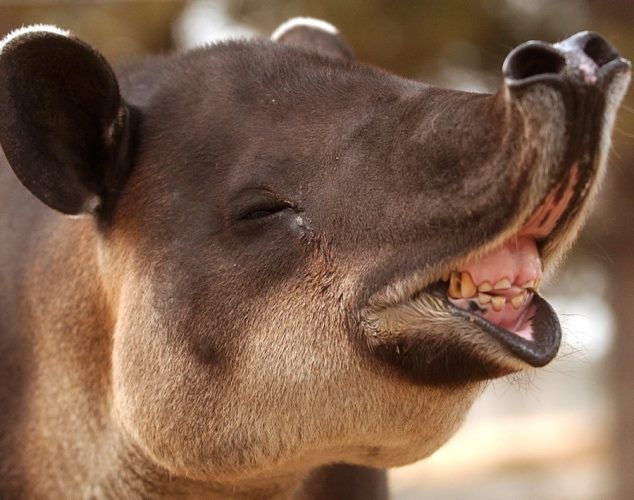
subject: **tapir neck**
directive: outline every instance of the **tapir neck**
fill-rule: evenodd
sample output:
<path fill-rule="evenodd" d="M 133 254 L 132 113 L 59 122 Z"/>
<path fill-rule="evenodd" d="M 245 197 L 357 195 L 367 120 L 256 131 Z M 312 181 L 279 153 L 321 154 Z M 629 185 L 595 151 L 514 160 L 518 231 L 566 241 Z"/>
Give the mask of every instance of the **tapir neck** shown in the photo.
<path fill-rule="evenodd" d="M 0 296 L 11 298 L 2 300 L 0 326 L 2 342 L 0 365 L 13 366 L 15 371 L 2 379 L 11 384 L 1 396 L 2 408 L 11 408 L 10 415 L 0 419 L 0 432 L 5 437 L 0 454 L 0 468 L 15 471 L 15 489 L 27 496 L 46 496 L 52 492 L 79 487 L 86 479 L 98 473 L 103 464 L 101 450 L 108 446 L 104 436 L 110 427 L 109 414 L 110 384 L 109 358 L 112 324 L 95 265 L 95 249 L 96 234 L 91 220 L 70 220 L 29 201 L 28 194 L 13 184 L 12 193 L 7 196 L 9 207 L 0 217 L 1 232 L 6 238 L 0 251 L 0 259 L 11 260 L 12 266 L 0 265 Z"/>
<path fill-rule="evenodd" d="M 103 434 L 103 445 L 98 452 L 103 460 L 98 477 L 87 478 L 93 485 L 89 496 L 99 498 L 123 498 L 130 499 L 143 498 L 162 499 L 171 498 L 216 500 L 227 499 L 244 500 L 256 498 L 276 500 L 303 499 L 308 500 L 314 496 L 304 496 L 302 482 L 303 478 L 299 476 L 291 476 L 268 481 L 266 480 L 233 484 L 196 480 L 175 476 L 157 466 L 142 451 L 137 448 L 117 429 L 113 428 Z"/>

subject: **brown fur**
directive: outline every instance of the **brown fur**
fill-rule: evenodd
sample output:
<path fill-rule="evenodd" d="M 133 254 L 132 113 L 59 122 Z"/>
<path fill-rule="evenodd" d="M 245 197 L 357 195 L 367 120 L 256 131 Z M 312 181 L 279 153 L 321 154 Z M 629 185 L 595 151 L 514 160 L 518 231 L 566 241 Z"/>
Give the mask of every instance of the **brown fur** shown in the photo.
<path fill-rule="evenodd" d="M 566 170 L 572 133 L 563 126 L 571 112 L 558 91 L 544 85 L 513 96 L 505 86 L 493 96 L 434 89 L 354 63 L 341 37 L 296 31 L 286 42 L 234 42 L 148 61 L 113 75 L 89 47 L 50 34 L 0 51 L 0 98 L 9 116 L 0 121 L 0 139 L 8 159 L 0 160 L 0 366 L 2 407 L 9 410 L 0 414 L 0 491 L 12 498 L 330 498 L 383 498 L 387 493 L 382 469 L 409 463 L 430 455 L 455 432 L 482 386 L 481 365 L 489 378 L 527 367 L 482 331 L 428 302 L 388 305 L 413 293 L 474 252 L 481 252 L 512 235 Z M 27 67 L 47 68 L 50 50 L 75 57 L 73 107 L 40 111 L 38 123 L 29 121 L 29 97 L 19 92 Z M 60 106 L 68 105 L 67 84 L 53 61 L 50 72 L 32 82 L 33 89 Z M 553 262 L 577 230 L 583 215 L 572 214 L 545 249 Z M 66 126 L 50 139 L 59 158 L 29 134 L 44 122 L 55 132 L 60 114 Z M 590 187 L 606 158 L 593 147 L 584 171 Z M 393 353 L 400 340 L 413 338 L 414 357 L 404 361 Z M 594 146 L 611 122 L 585 130 Z M 9 164 L 23 183 L 52 211 L 21 187 Z M 105 88 L 96 106 L 94 87 Z M 74 182 L 81 188 L 64 193 Z M 76 109 L 94 110 L 86 117 Z"/>

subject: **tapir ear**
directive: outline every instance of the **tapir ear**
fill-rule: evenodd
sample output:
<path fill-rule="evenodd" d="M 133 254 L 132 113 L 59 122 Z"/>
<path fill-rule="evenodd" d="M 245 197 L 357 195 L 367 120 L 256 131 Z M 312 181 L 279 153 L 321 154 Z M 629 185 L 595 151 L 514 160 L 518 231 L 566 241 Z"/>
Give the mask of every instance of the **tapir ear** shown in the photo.
<path fill-rule="evenodd" d="M 109 203 L 120 188 L 127 172 L 131 147 L 132 111 L 121 98 L 116 78 L 110 66 L 99 53 L 67 32 L 51 26 L 39 25 L 21 29 L 11 33 L 0 42 L 0 144 L 14 172 L 27 189 L 47 205 L 65 214 L 78 214 L 95 212 Z"/>
<path fill-rule="evenodd" d="M 339 33 L 336 27 L 325 21 L 317 19 L 305 17 L 298 17 L 288 20 L 277 28 L 271 37 L 272 41 L 277 41 L 284 44 L 296 46 L 330 57 L 351 60 L 353 59 L 353 52 L 347 43 Z"/>

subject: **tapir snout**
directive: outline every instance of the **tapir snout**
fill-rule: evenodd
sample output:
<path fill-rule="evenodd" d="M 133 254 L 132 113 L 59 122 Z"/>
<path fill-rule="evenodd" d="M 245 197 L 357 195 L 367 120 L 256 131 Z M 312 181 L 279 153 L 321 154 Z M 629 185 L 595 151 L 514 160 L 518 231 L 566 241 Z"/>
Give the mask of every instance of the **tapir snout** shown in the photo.
<path fill-rule="evenodd" d="M 503 71 L 506 85 L 512 88 L 522 87 L 533 83 L 546 82 L 567 82 L 574 86 L 597 86 L 605 90 L 605 86 L 614 74 L 624 67 L 629 67 L 630 63 L 620 55 L 617 49 L 598 33 L 586 31 L 576 34 L 560 42 L 554 44 L 538 41 L 531 41 L 523 43 L 510 52 L 503 64 Z"/>

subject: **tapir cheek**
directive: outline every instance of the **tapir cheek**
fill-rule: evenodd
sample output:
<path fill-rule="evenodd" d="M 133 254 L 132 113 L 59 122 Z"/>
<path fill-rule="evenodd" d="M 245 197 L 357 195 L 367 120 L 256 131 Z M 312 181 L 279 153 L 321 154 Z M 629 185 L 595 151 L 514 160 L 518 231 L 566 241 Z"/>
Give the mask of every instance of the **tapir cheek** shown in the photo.
<path fill-rule="evenodd" d="M 323 301 L 289 300 L 294 295 L 309 297 L 315 290 L 307 290 L 308 279 L 272 283 L 265 295 L 247 296 L 240 302 L 230 291 L 222 298 L 232 306 L 214 311 L 211 303 L 194 303 L 193 307 L 171 309 L 169 297 L 150 278 L 136 275 L 127 279 L 122 291 L 117 326 L 114 332 L 112 370 L 114 412 L 120 425 L 137 445 L 168 470 L 190 474 L 207 466 L 211 454 L 216 468 L 236 466 L 235 460 L 250 459 L 226 454 L 227 439 L 242 449 L 251 446 L 245 453 L 259 454 L 278 453 L 280 444 L 268 443 L 266 436 L 249 443 L 238 443 L 240 436 L 250 435 L 255 422 L 269 422 L 272 435 L 284 434 L 272 410 L 293 397 L 301 387 L 315 387 L 314 379 L 324 366 L 351 353 L 342 340 L 346 338 L 337 327 L 341 322 L 338 316 L 329 316 Z M 253 401 L 256 396 L 262 404 L 242 407 L 244 401 Z M 332 341 L 335 330 L 340 345 Z M 206 308 L 210 314 L 200 314 Z"/>
<path fill-rule="evenodd" d="M 161 311 L 145 315 L 139 307 L 124 307 L 127 314 L 121 320 L 115 329 L 112 360 L 113 404 L 115 416 L 120 425 L 132 439 L 133 443 L 167 469 L 176 472 L 183 472 L 190 467 L 197 468 L 204 459 L 204 441 L 211 439 L 210 433 L 215 424 L 216 409 L 222 407 L 227 394 L 232 392 L 231 367 L 218 356 L 205 358 L 192 352 L 191 346 L 184 340 L 189 332 L 182 328 L 178 321 Z M 205 355 L 209 355 L 210 350 L 202 349 Z"/>

